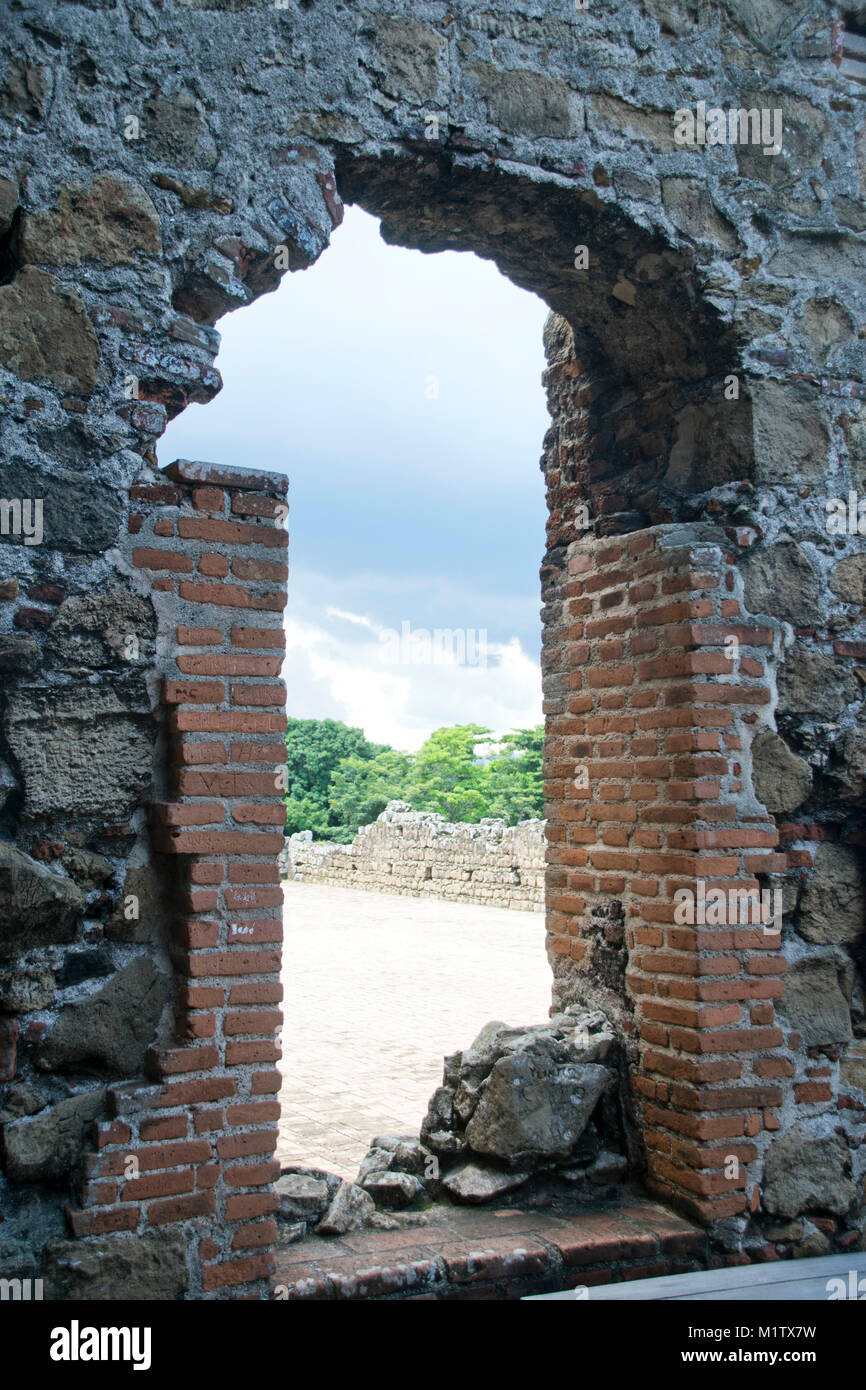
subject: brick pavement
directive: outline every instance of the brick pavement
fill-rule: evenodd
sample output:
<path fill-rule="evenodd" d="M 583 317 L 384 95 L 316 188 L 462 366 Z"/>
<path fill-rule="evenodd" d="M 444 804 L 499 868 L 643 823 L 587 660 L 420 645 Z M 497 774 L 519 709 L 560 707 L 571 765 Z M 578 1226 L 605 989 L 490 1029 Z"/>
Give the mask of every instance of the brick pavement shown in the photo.
<path fill-rule="evenodd" d="M 705 1233 L 681 1217 L 629 1190 L 621 1190 L 614 1200 L 584 1208 L 548 1210 L 516 1207 L 488 1209 L 436 1206 L 428 1214 L 428 1225 L 389 1231 L 360 1231 L 337 1239 L 317 1237 L 278 1250 L 272 1297 L 278 1300 L 380 1300 L 392 1298 L 426 1300 L 513 1299 L 525 1294 L 584 1287 L 590 1300 L 592 1287 L 607 1283 L 694 1271 L 710 1263 Z"/>
<path fill-rule="evenodd" d="M 543 1022 L 548 1016 L 551 976 L 544 950 L 544 914 L 379 894 L 289 881 L 285 884 L 284 1011 L 280 1136 L 277 1157 L 283 1164 L 298 1161 L 353 1178 L 374 1134 L 381 1132 L 417 1132 L 431 1093 L 441 1081 L 443 1055 L 467 1046 L 485 1023 L 496 1018 L 515 1025 Z"/>

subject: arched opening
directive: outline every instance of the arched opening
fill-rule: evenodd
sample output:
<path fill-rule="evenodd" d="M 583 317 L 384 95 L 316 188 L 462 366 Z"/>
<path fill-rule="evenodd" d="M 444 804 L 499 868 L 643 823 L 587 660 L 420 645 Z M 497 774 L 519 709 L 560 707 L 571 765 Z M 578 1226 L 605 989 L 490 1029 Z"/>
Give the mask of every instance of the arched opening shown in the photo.
<path fill-rule="evenodd" d="M 546 332 L 548 398 L 553 422 L 545 437 L 543 465 L 548 485 L 548 544 L 543 564 L 546 812 L 554 827 L 547 853 L 548 958 L 553 969 L 555 1006 L 607 1006 L 623 1029 L 628 1070 L 639 1090 L 649 1034 L 636 1023 L 633 962 L 641 938 L 634 922 L 652 916 L 653 907 L 633 897 L 671 892 L 684 862 L 674 856 L 679 824 L 694 818 L 690 810 L 665 806 L 665 796 L 692 798 L 691 785 L 711 763 L 699 750 L 724 747 L 721 733 L 708 745 L 674 730 L 707 718 L 684 708 L 670 716 L 664 707 L 700 697 L 693 689 L 628 693 L 612 687 L 703 669 L 690 650 L 710 638 L 681 625 L 665 633 L 685 643 L 686 655 L 653 665 L 656 638 L 626 635 L 648 619 L 634 610 L 669 593 L 685 594 L 683 608 L 661 606 L 659 622 L 729 611 L 697 595 L 703 584 L 696 563 L 729 563 L 721 550 L 750 499 L 752 464 L 749 402 L 737 390 L 738 348 L 734 333 L 701 287 L 703 274 L 692 253 L 675 249 L 591 194 L 577 193 L 557 178 L 531 180 L 482 160 L 478 163 L 426 152 L 372 160 L 340 155 L 330 196 L 336 221 L 336 192 L 381 217 L 385 240 L 427 251 L 461 248 L 493 260 L 513 282 L 538 294 L 553 310 Z M 226 304 L 218 294 L 207 311 L 194 269 L 175 292 L 175 303 L 214 317 Z M 253 294 L 274 283 L 270 253 L 243 260 Z M 644 847 L 661 849 L 653 888 L 639 875 Z M 656 1186 L 669 1191 L 669 1178 L 650 1155 Z M 642 1123 L 631 1116 L 638 1167 Z M 633 578 L 656 571 L 660 578 L 633 586 Z M 590 759 L 592 788 L 578 786 Z M 665 783 L 678 776 L 682 790 L 665 792 Z M 607 573 L 578 578 L 597 564 Z M 664 829 L 647 829 L 639 819 L 659 822 Z M 317 253 L 307 247 L 299 261 L 308 262 Z"/>
<path fill-rule="evenodd" d="M 542 802 L 536 777 L 519 805 L 504 763 L 523 752 L 500 739 L 516 730 L 534 733 L 541 721 L 538 569 L 543 550 L 544 490 L 536 459 L 548 419 L 542 386 L 544 306 L 470 254 L 428 257 L 384 245 L 374 219 L 353 207 L 317 265 L 227 321 L 219 361 L 226 386 L 212 403 L 179 415 L 159 442 L 159 458 L 203 457 L 225 467 L 266 466 L 290 475 L 290 578 L 285 674 L 291 742 L 287 830 L 316 836 L 313 848 L 296 839 L 287 848 L 285 892 L 280 1163 L 309 1165 L 353 1180 L 374 1134 L 417 1132 L 441 1075 L 443 1057 L 466 1045 L 493 1018 L 536 1023 L 547 1017 L 551 981 L 544 951 Z M 356 810 L 349 778 L 331 815 L 326 794 L 354 738 L 381 787 Z M 447 794 L 448 771 L 433 768 L 431 735 L 477 725 L 477 766 L 442 746 L 458 780 L 454 797 Z M 415 809 L 376 821 L 391 800 Z M 405 754 L 417 759 L 415 784 Z"/>

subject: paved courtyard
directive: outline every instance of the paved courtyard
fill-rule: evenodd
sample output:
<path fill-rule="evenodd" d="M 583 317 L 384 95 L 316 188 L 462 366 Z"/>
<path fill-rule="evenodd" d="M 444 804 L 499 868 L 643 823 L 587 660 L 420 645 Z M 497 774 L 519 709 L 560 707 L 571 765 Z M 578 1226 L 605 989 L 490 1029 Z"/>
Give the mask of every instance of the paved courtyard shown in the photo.
<path fill-rule="evenodd" d="M 353 1178 L 374 1133 L 400 1131 L 417 1133 L 432 1091 L 441 1083 L 443 1055 L 467 1047 L 484 1023 L 496 1018 L 515 1025 L 542 1022 L 548 1017 L 551 978 L 544 950 L 544 914 L 379 894 L 320 885 L 286 882 L 283 982 L 285 987 L 279 1161 L 302 1162 Z"/>

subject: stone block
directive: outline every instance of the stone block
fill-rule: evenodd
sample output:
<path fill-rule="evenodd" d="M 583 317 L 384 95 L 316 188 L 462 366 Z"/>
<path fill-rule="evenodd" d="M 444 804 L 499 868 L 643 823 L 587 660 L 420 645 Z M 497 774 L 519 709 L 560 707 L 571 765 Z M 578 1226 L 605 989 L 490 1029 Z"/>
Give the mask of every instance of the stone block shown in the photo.
<path fill-rule="evenodd" d="M 116 1234 L 88 1240 L 53 1240 L 46 1245 L 43 1256 L 44 1297 L 57 1301 L 179 1301 L 187 1293 L 189 1282 L 186 1258 L 186 1239 L 179 1229 L 167 1229 L 138 1236 Z"/>
<path fill-rule="evenodd" d="M 9 957 L 32 947 L 72 941 L 84 911 L 84 898 L 77 886 L 69 879 L 61 877 L 10 844 L 0 841 L 0 957 Z"/>
<path fill-rule="evenodd" d="M 857 1190 L 850 1178 L 850 1153 L 842 1135 L 837 1133 L 823 1133 L 801 1122 L 771 1145 L 765 1163 L 762 1199 L 764 1208 L 773 1215 L 793 1218 L 805 1212 L 827 1212 L 842 1216 L 856 1199 Z"/>
<path fill-rule="evenodd" d="M 145 799 L 151 783 L 154 735 L 149 705 L 143 688 L 80 684 L 51 690 L 17 692 L 8 703 L 5 721 L 6 738 L 23 776 L 25 788 L 25 814 L 31 817 L 71 815 L 119 822 Z"/>
<path fill-rule="evenodd" d="M 35 1064 L 42 1070 L 83 1073 L 116 1078 L 132 1077 L 143 1072 L 148 1046 L 152 1043 L 163 1009 L 171 997 L 171 983 L 166 975 L 158 971 L 147 957 L 141 956 L 128 965 L 100 990 L 64 1007 L 38 1049 Z"/>
<path fill-rule="evenodd" d="M 98 1088 L 66 1099 L 33 1117 L 21 1118 L 3 1126 L 3 1143 L 6 1174 L 15 1182 L 57 1182 L 69 1177 L 80 1161 L 92 1123 L 105 1114 L 106 1089 Z"/>
<path fill-rule="evenodd" d="M 94 390 L 100 353 L 98 339 L 81 298 L 41 269 L 27 266 L 9 283 L 0 285 L 0 364 L 28 381 L 48 380 L 65 391 L 86 396 Z"/>

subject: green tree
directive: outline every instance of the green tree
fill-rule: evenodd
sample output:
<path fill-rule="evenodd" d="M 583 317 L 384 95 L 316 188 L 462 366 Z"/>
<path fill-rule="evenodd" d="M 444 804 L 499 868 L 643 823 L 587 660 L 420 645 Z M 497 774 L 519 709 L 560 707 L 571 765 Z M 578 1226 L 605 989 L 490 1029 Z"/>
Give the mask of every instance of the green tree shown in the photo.
<path fill-rule="evenodd" d="M 391 800 L 407 800 L 406 786 L 412 762 L 412 756 L 386 747 L 373 758 L 350 757 L 343 759 L 332 775 L 330 786 L 329 803 L 333 817 L 340 824 L 340 835 L 332 837 L 345 842 L 350 841 L 360 826 L 374 821 Z"/>
<path fill-rule="evenodd" d="M 405 796 L 415 810 L 436 811 L 452 821 L 476 822 L 488 813 L 484 789 L 484 765 L 476 752 L 477 745 L 490 735 L 490 730 L 474 723 L 441 728 L 435 731 L 422 746 L 413 761 Z"/>
<path fill-rule="evenodd" d="M 339 721 L 289 718 L 286 736 L 287 769 L 286 808 L 286 834 L 310 828 L 319 838 L 333 838 L 332 832 L 341 828 L 329 805 L 329 790 L 332 776 L 344 758 L 354 757 L 362 761 L 373 758 L 386 750 L 386 746 L 369 742 L 361 729 L 350 727 Z"/>
<path fill-rule="evenodd" d="M 542 765 L 544 726 L 540 724 L 532 728 L 515 730 L 502 736 L 495 754 L 485 766 L 485 791 L 489 809 L 485 814 L 504 818 L 511 826 L 521 820 L 543 816 L 544 803 Z"/>

